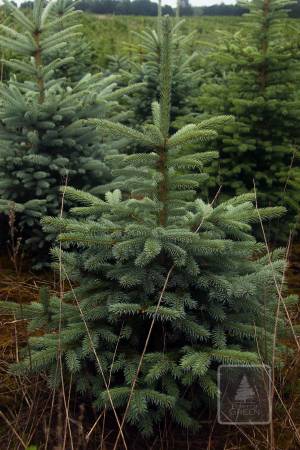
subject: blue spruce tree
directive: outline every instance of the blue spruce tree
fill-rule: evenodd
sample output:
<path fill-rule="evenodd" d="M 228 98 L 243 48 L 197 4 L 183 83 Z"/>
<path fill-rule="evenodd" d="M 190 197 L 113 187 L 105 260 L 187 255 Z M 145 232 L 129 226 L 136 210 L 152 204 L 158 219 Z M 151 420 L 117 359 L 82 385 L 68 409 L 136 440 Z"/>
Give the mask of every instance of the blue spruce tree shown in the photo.
<path fill-rule="evenodd" d="M 116 415 L 123 416 L 123 421 L 134 426 L 144 435 L 151 435 L 159 423 L 167 418 L 183 428 L 197 428 L 197 418 L 208 400 L 217 400 L 216 372 L 219 363 L 255 364 L 262 358 L 265 363 L 271 358 L 274 334 L 275 311 L 277 307 L 276 282 L 281 284 L 284 265 L 281 251 L 273 251 L 272 266 L 263 251 L 264 247 L 252 237 L 251 223 L 281 215 L 282 207 L 257 209 L 253 206 L 254 194 L 243 194 L 222 203 L 206 204 L 196 193 L 207 180 L 203 167 L 218 155 L 213 151 L 192 151 L 189 143 L 208 142 L 215 138 L 218 130 L 231 121 L 231 117 L 221 116 L 195 124 L 191 123 L 170 135 L 171 84 L 173 45 L 173 36 L 169 18 L 164 18 L 160 73 L 160 101 L 152 103 L 152 122 L 145 125 L 141 131 L 105 119 L 88 121 L 98 126 L 99 133 L 125 137 L 149 151 L 128 155 L 112 155 L 108 157 L 119 188 L 107 193 L 104 199 L 70 187 L 62 188 L 66 198 L 78 203 L 67 217 L 47 217 L 42 220 L 47 233 L 58 233 L 60 247 L 53 250 L 60 272 L 72 287 L 62 298 L 42 296 L 43 302 L 23 306 L 23 317 L 27 318 L 29 332 L 43 330 L 43 334 L 30 339 L 31 356 L 13 367 L 17 374 L 47 371 L 51 386 L 59 386 L 60 378 L 57 371 L 58 347 L 65 375 L 69 374 L 79 393 L 91 396 L 98 410 L 114 407 Z M 22 316 L 17 304 L 1 302 L 1 310 Z M 284 329 L 284 320 L 279 316 L 278 329 Z"/>
<path fill-rule="evenodd" d="M 151 105 L 153 101 L 159 100 L 160 90 L 158 81 L 160 70 L 160 61 L 162 46 L 161 17 L 157 17 L 157 28 L 147 28 L 141 32 L 133 32 L 136 44 L 131 44 L 130 48 L 132 57 L 126 62 L 122 59 L 111 58 L 110 67 L 115 69 L 122 77 L 124 83 L 143 83 L 143 87 L 139 91 L 136 96 L 132 96 L 131 109 L 133 113 L 133 121 L 137 126 L 143 124 L 147 120 L 151 121 Z M 182 116 L 186 116 L 190 111 L 198 92 L 201 80 L 200 71 L 196 70 L 193 66 L 197 53 L 194 48 L 194 31 L 185 36 L 181 29 L 184 21 L 180 21 L 172 26 L 174 53 L 173 52 L 171 92 L 173 100 L 170 112 L 172 125 L 174 120 Z"/>
<path fill-rule="evenodd" d="M 25 242 L 26 250 L 39 260 L 35 267 L 40 267 L 44 256 L 47 260 L 50 235 L 45 235 L 40 226 L 40 218 L 46 214 L 58 214 L 60 202 L 58 188 L 65 179 L 74 186 L 88 191 L 94 186 L 107 181 L 110 176 L 109 169 L 103 161 L 103 152 L 108 149 L 99 140 L 95 125 L 86 123 L 87 118 L 112 117 L 121 113 L 115 99 L 133 88 L 124 88 L 118 91 L 115 76 L 104 77 L 100 74 L 91 75 L 87 74 L 75 83 L 59 76 L 59 69 L 75 62 L 72 56 L 60 56 L 67 43 L 79 34 L 78 25 L 72 25 L 67 19 L 74 14 L 73 9 L 68 7 L 61 16 L 51 9 L 58 8 L 54 0 L 44 7 L 44 0 L 35 0 L 33 8 L 28 17 L 11 3 L 7 4 L 20 31 L 2 24 L 1 48 L 12 50 L 14 54 L 19 54 L 21 58 L 5 61 L 5 65 L 17 73 L 9 81 L 0 85 L 1 102 L 0 109 L 0 212 L 8 213 L 11 209 L 15 211 L 18 217 L 18 224 Z M 65 26 L 59 31 L 61 21 Z"/>

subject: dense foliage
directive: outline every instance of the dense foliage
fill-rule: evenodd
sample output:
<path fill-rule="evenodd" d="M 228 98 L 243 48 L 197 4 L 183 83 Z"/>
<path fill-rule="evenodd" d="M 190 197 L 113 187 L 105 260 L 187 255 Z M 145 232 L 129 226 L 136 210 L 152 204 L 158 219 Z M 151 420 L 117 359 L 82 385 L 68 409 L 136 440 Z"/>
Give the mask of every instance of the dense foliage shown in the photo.
<path fill-rule="evenodd" d="M 285 8 L 288 2 L 277 0 L 256 0 L 249 4 L 250 13 L 246 14 L 242 31 L 233 35 L 223 35 L 218 46 L 207 59 L 209 77 L 202 89 L 199 104 L 204 117 L 217 114 L 233 114 L 236 119 L 235 123 L 227 127 L 218 144 L 221 158 L 215 180 L 222 186 L 222 192 L 228 195 L 241 194 L 253 189 L 255 184 L 261 205 L 285 205 L 289 211 L 286 220 L 279 225 L 275 221 L 271 239 L 287 239 L 290 231 L 298 221 L 300 190 L 299 150 L 300 138 L 299 126 L 300 104 L 299 96 L 300 64 L 299 37 L 292 23 L 286 21 Z"/>
<path fill-rule="evenodd" d="M 95 119 L 89 122 L 98 126 L 100 135 L 122 136 L 145 147 L 148 152 L 108 157 L 119 189 L 106 193 L 105 200 L 71 187 L 62 187 L 65 197 L 79 203 L 66 218 L 49 217 L 42 220 L 48 233 L 59 233 L 58 240 L 65 249 L 57 248 L 53 252 L 66 282 L 75 285 L 62 299 L 43 292 L 40 303 L 25 304 L 21 312 L 29 320 L 29 331 L 44 330 L 44 335 L 30 338 L 31 355 L 15 367 L 16 373 L 48 371 L 51 385 L 59 384 L 57 365 L 58 354 L 66 372 L 70 374 L 79 392 L 91 395 L 99 409 L 114 407 L 124 412 L 128 403 L 126 421 L 135 426 L 145 435 L 150 435 L 166 415 L 183 428 L 196 428 L 199 414 L 207 400 L 217 398 L 216 371 L 219 362 L 251 363 L 272 358 L 273 332 L 277 300 L 276 281 L 281 282 L 284 265 L 281 252 L 274 252 L 272 267 L 251 233 L 251 223 L 281 214 L 282 208 L 268 208 L 257 211 L 253 206 L 253 194 L 245 194 L 222 203 L 208 204 L 196 195 L 207 178 L 202 168 L 218 155 L 210 151 L 193 151 L 190 143 L 210 142 L 224 126 L 232 121 L 232 117 L 220 116 L 194 124 L 190 123 L 174 133 L 170 133 L 172 70 L 177 55 L 169 19 L 164 19 L 159 81 L 161 101 L 152 103 L 152 122 L 137 130 L 112 121 Z M 20 316 L 18 304 L 2 303 L 1 308 Z M 277 329 L 282 330 L 285 322 L 279 317 Z M 143 363 L 138 370 L 141 354 L 144 354 Z"/>

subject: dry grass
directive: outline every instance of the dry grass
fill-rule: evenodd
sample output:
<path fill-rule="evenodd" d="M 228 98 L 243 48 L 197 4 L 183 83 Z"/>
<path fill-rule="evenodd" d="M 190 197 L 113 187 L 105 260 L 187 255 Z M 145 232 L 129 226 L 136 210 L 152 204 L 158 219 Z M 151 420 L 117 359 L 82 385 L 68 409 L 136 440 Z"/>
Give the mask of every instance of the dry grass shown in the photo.
<path fill-rule="evenodd" d="M 34 427 L 33 412 L 38 410 L 42 392 L 41 388 L 41 380 L 31 379 L 20 379 L 12 375 L 8 371 L 8 367 L 10 363 L 18 360 L 20 349 L 27 344 L 28 337 L 25 324 L 22 320 L 17 320 L 12 316 L 2 315 L 0 318 L 0 376 L 1 380 L 0 387 L 1 418 L 5 424 L 0 423 L 0 449 L 4 448 L 4 441 L 7 448 L 18 449 L 22 440 L 24 442 L 20 448 L 23 448 L 27 440 L 21 437 L 22 434 L 30 436 Z M 44 274 L 39 276 L 27 271 L 16 274 L 14 264 L 8 256 L 2 256 L 0 259 L 0 298 L 4 301 L 13 301 L 19 303 L 21 308 L 22 304 L 37 300 L 40 287 L 46 284 L 51 286 L 50 277 Z M 19 444 L 15 443 L 16 438 Z"/>

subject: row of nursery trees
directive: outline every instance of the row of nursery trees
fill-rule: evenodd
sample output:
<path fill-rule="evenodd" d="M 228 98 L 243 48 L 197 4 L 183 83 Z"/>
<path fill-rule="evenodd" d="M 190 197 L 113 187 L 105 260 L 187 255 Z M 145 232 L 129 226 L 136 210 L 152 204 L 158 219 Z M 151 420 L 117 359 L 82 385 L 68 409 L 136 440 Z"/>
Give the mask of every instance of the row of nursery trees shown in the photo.
<path fill-rule="evenodd" d="M 134 425 L 145 435 L 150 435 L 165 417 L 185 428 L 197 428 L 198 413 L 217 396 L 216 373 L 219 363 L 255 364 L 262 358 L 264 362 L 279 361 L 284 348 L 273 343 L 285 328 L 285 315 L 276 316 L 279 286 L 285 269 L 284 249 L 265 254 L 265 245 L 254 238 L 266 220 L 266 232 L 283 240 L 295 227 L 300 194 L 298 161 L 299 131 L 299 39 L 294 24 L 285 21 L 285 2 L 281 0 L 255 0 L 247 5 L 250 9 L 241 31 L 232 37 L 222 36 L 213 52 L 191 53 L 191 36 L 182 36 L 180 26 L 167 17 L 158 17 L 157 30 L 146 30 L 138 36 L 144 61 L 111 58 L 110 74 L 79 74 L 85 66 L 73 55 L 82 43 L 74 11 L 68 0 L 58 0 L 45 6 L 42 0 L 35 0 L 33 10 L 25 14 L 11 4 L 7 4 L 9 26 L 2 24 L 1 48 L 14 56 L 4 62 L 11 75 L 1 86 L 0 113 L 0 187 L 3 236 L 12 213 L 24 248 L 34 267 L 39 268 L 50 262 L 49 249 L 67 289 L 60 297 L 42 290 L 40 301 L 21 306 L 8 302 L 1 302 L 1 311 L 28 320 L 31 353 L 25 348 L 21 362 L 11 368 L 17 375 L 47 371 L 50 386 L 59 387 L 61 379 L 60 363 L 66 380 L 70 378 L 79 394 L 91 399 L 97 408 L 110 410 L 123 440 L 122 423 Z M 297 299 L 289 295 L 284 302 L 291 305 Z M 264 208 L 256 209 L 256 200 Z M 285 219 L 279 219 L 286 207 Z"/>

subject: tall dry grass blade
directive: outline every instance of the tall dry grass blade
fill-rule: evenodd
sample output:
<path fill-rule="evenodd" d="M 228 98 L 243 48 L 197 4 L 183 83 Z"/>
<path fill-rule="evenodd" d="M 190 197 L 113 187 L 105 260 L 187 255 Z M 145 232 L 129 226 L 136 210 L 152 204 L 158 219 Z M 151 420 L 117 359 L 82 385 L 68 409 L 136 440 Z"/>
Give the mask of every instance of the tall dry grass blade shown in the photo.
<path fill-rule="evenodd" d="M 255 205 L 259 219 L 261 229 L 267 253 L 269 263 L 272 273 L 275 287 L 278 295 L 278 299 L 275 317 L 275 321 L 273 335 L 272 358 L 272 375 L 271 384 L 272 388 L 271 395 L 271 401 L 273 405 L 275 391 L 282 405 L 285 410 L 294 429 L 297 439 L 300 444 L 300 436 L 298 430 L 291 417 L 275 385 L 275 364 L 277 335 L 280 310 L 282 304 L 296 344 L 299 353 L 300 350 L 300 345 L 287 307 L 284 300 L 282 293 L 286 276 L 286 271 L 288 266 L 288 262 L 290 254 L 292 239 L 292 235 L 290 234 L 287 246 L 285 261 L 285 265 L 280 286 L 278 284 L 273 265 L 271 254 L 261 216 L 259 211 L 257 194 L 255 180 L 253 180 L 255 199 Z M 270 450 L 276 450 L 275 446 L 275 442 L 273 422 L 273 407 L 272 410 L 272 416 L 270 424 L 270 436 L 271 434 Z"/>
<path fill-rule="evenodd" d="M 123 429 L 133 394 L 137 381 L 139 375 L 141 370 L 145 354 L 148 347 L 149 342 L 155 322 L 157 314 L 161 304 L 170 277 L 174 269 L 174 264 L 168 272 L 164 283 L 163 288 L 160 294 L 158 302 L 156 306 L 154 314 L 149 329 L 144 346 L 139 362 L 136 374 L 133 381 L 130 392 L 128 400 L 122 420 L 121 425 L 121 429 Z M 117 448 L 120 437 L 120 431 L 113 447 L 113 450 L 116 450 Z"/>
<path fill-rule="evenodd" d="M 123 432 L 121 429 L 121 424 L 114 405 L 113 400 L 110 393 L 107 380 L 106 380 L 102 364 L 98 355 L 95 348 L 90 331 L 86 322 L 84 315 L 77 297 L 72 285 L 71 281 L 63 265 L 62 264 L 63 271 L 64 269 L 64 274 L 68 282 L 80 314 L 82 320 L 84 324 L 90 344 L 103 380 L 104 384 L 113 412 L 115 418 L 122 438 L 125 449 L 126 450 L 128 449 Z"/>
<path fill-rule="evenodd" d="M 23 447 L 25 450 L 27 449 L 27 445 L 19 434 L 16 430 L 15 428 L 7 418 L 3 412 L 1 411 L 0 410 L 0 415 L 4 421 L 12 431 L 13 433 L 17 438 L 19 442 Z"/>
<path fill-rule="evenodd" d="M 62 391 L 65 410 L 66 416 L 66 422 L 69 433 L 70 440 L 71 450 L 75 450 L 74 449 L 69 413 L 69 407 L 67 403 L 64 382 L 63 366 L 62 359 L 61 339 L 61 335 L 62 313 L 62 307 L 64 292 L 64 283 L 62 273 L 63 273 L 62 264 L 62 246 L 60 242 L 59 249 L 59 297 L 60 301 L 59 314 L 59 319 L 58 342 L 58 357 L 59 365 L 62 387 Z M 65 180 L 64 189 L 62 193 L 62 196 L 60 212 L 60 218 L 64 217 L 63 216 L 64 207 L 65 191 L 68 183 L 68 179 L 66 176 Z M 63 446 L 62 450 L 65 450 L 66 446 L 66 429 L 64 433 Z"/>
<path fill-rule="evenodd" d="M 298 340 L 298 338 L 295 332 L 293 324 L 288 310 L 281 292 L 281 288 L 278 285 L 277 279 L 276 278 L 272 260 L 271 253 L 269 247 L 264 229 L 263 224 L 260 213 L 259 212 L 257 199 L 257 195 L 255 186 L 255 182 L 253 179 L 256 203 L 256 207 L 259 218 L 260 224 L 262 228 L 262 231 L 265 244 L 268 258 L 270 266 L 271 267 L 275 286 L 281 303 L 282 304 L 288 321 L 292 331 L 293 337 L 295 341 L 295 343 L 298 349 L 299 352 L 300 350 L 300 344 Z"/>

